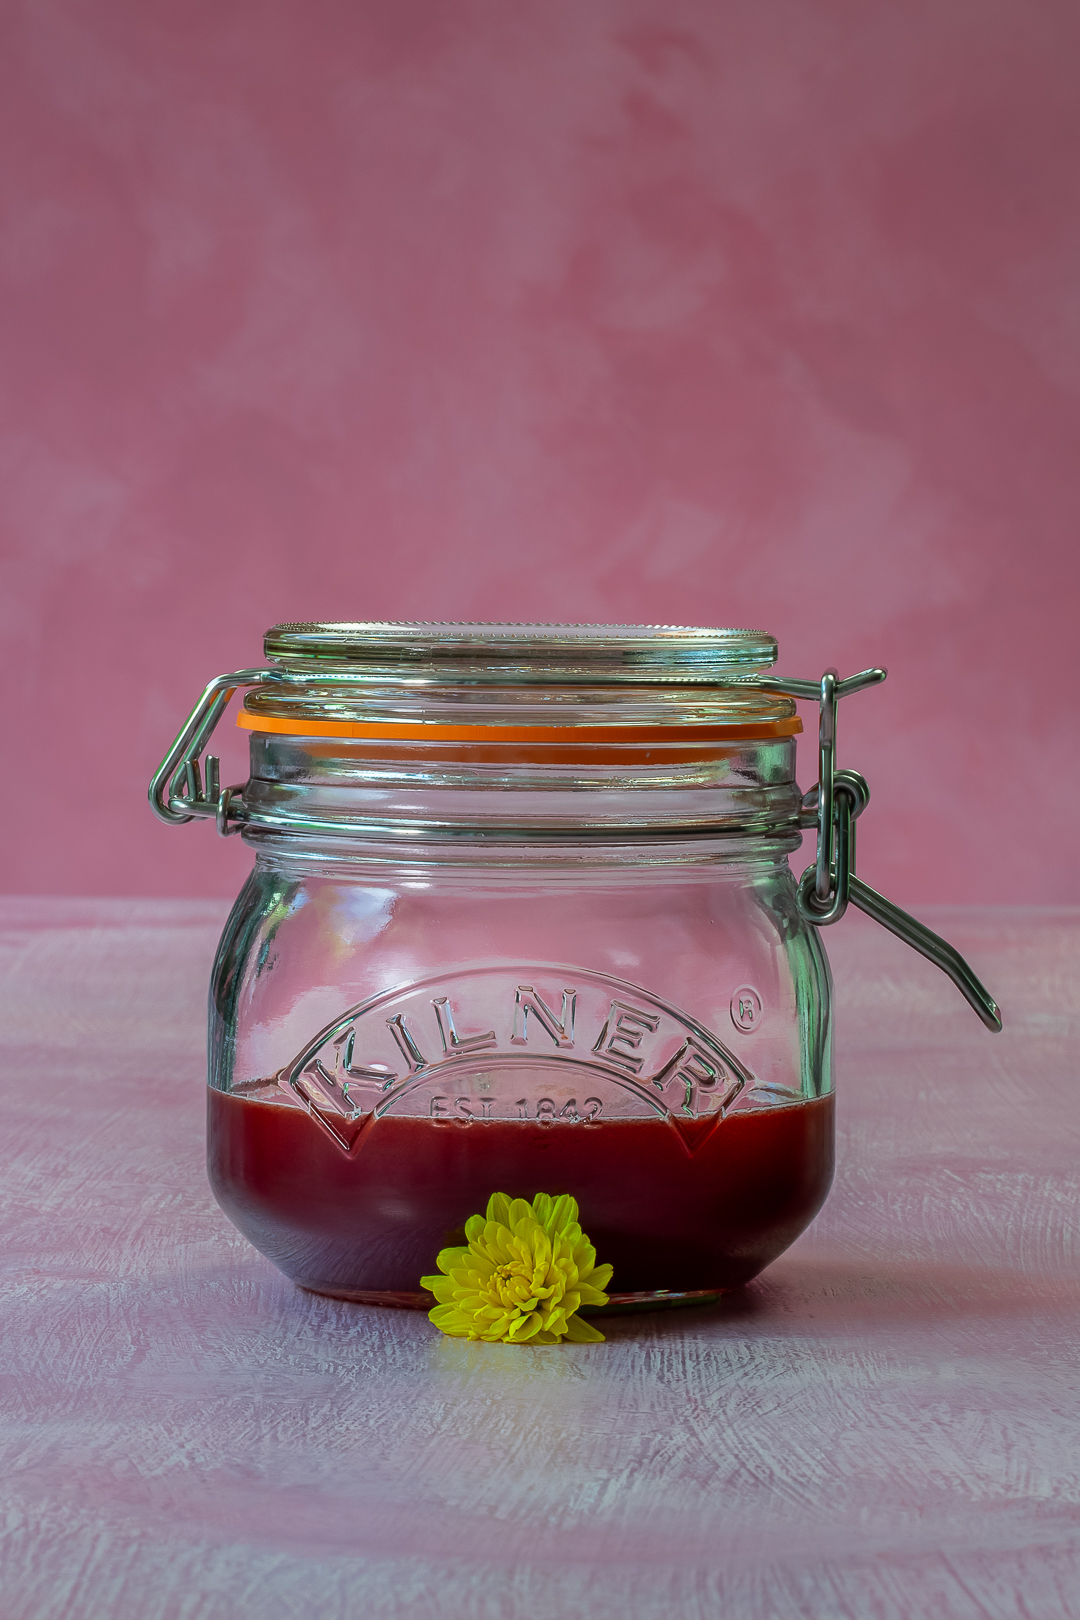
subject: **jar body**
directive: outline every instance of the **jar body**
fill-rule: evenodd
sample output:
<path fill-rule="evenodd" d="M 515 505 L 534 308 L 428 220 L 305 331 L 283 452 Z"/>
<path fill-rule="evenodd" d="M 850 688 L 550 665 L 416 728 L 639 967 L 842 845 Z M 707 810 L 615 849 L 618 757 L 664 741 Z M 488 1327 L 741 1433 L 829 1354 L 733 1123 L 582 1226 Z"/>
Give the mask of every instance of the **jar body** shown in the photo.
<path fill-rule="evenodd" d="M 422 848 L 408 854 L 359 844 L 333 852 L 265 845 L 225 929 L 215 968 L 210 1007 L 209 1175 L 218 1202 L 255 1246 L 304 1288 L 371 1302 L 430 1305 L 418 1282 L 493 1192 L 573 1194 L 599 1261 L 613 1263 L 612 1301 L 662 1302 L 719 1293 L 749 1280 L 797 1237 L 820 1207 L 832 1179 L 833 1139 L 829 969 L 816 931 L 801 919 L 786 855 L 794 840 L 673 838 L 649 841 Z"/>

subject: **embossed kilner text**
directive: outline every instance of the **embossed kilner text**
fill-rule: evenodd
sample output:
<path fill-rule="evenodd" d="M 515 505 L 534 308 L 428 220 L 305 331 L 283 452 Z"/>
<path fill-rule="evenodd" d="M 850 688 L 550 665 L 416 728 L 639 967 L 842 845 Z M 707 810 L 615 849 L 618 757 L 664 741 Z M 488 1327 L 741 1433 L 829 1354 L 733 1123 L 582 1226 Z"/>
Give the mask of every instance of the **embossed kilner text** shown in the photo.
<path fill-rule="evenodd" d="M 689 1143 L 700 1144 L 705 1121 L 718 1122 L 753 1076 L 713 1031 L 676 1007 L 627 982 L 588 970 L 546 965 L 511 968 L 495 965 L 458 970 L 382 993 L 349 1008 L 278 1072 L 278 1083 L 348 1153 L 356 1150 L 368 1125 L 392 1109 L 449 1125 L 507 1118 L 586 1127 L 599 1118 L 667 1117 Z"/>

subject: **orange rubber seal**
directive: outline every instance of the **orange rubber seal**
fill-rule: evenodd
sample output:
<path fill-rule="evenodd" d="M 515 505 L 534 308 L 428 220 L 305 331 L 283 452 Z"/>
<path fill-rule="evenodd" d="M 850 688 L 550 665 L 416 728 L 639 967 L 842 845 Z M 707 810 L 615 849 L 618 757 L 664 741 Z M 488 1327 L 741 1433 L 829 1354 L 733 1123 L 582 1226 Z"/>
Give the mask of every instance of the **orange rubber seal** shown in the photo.
<path fill-rule="evenodd" d="M 588 726 L 456 726 L 426 723 L 371 721 L 324 721 L 255 714 L 243 709 L 237 715 L 236 726 L 255 732 L 302 736 L 335 737 L 368 740 L 374 743 L 398 740 L 429 742 L 466 742 L 493 745 L 527 742 L 569 745 L 581 743 L 670 744 L 702 744 L 789 737 L 803 732 L 802 721 L 797 715 L 769 721 L 703 724 Z"/>

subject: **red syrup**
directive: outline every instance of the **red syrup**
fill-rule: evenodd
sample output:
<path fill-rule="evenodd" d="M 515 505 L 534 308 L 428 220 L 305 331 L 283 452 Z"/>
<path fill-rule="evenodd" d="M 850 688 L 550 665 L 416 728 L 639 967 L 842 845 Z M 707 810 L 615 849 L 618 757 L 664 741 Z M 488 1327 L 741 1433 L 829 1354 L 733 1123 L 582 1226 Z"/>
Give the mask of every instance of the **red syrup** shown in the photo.
<path fill-rule="evenodd" d="M 355 1156 L 347 1156 L 302 1109 L 209 1090 L 208 1173 L 216 1199 L 240 1231 L 290 1278 L 309 1290 L 391 1304 L 431 1305 L 418 1286 L 442 1247 L 464 1241 L 463 1224 L 497 1190 L 530 1200 L 537 1192 L 571 1193 L 579 1202 L 581 1226 L 596 1247 L 598 1263 L 613 1263 L 612 1294 L 729 1290 L 752 1279 L 803 1231 L 824 1202 L 833 1174 L 834 1106 L 832 1095 L 794 1105 L 736 1111 L 714 1128 L 694 1154 L 674 1127 L 662 1118 L 570 1123 L 502 1120 L 441 1121 L 390 1114 L 368 1125 Z"/>

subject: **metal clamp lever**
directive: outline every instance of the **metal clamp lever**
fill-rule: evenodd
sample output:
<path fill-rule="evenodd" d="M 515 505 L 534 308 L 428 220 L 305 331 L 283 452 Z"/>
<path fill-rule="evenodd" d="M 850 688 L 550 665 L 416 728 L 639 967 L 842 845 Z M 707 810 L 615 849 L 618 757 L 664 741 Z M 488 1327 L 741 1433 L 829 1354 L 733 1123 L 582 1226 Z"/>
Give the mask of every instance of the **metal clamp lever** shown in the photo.
<path fill-rule="evenodd" d="M 818 697 L 820 708 L 819 737 L 819 783 L 803 797 L 800 824 L 818 829 L 816 860 L 803 874 L 798 884 L 797 903 L 803 919 L 820 928 L 840 920 L 850 902 L 943 970 L 991 1032 L 999 1032 L 1003 1026 L 998 1006 L 958 950 L 855 876 L 855 823 L 871 797 L 865 779 L 855 772 L 835 769 L 837 704 L 840 697 L 886 679 L 886 671 L 878 667 L 841 681 L 833 668 L 825 672 L 817 688 L 812 683 L 760 677 L 753 684 L 794 697 Z"/>
<path fill-rule="evenodd" d="M 849 880 L 849 895 L 851 903 L 886 928 L 945 972 L 978 1015 L 985 1026 L 993 1032 L 1001 1032 L 1002 1022 L 998 1006 L 965 960 L 953 946 L 860 880 L 852 873 Z"/>
<path fill-rule="evenodd" d="M 201 757 L 235 690 L 260 685 L 275 673 L 265 669 L 249 669 L 218 677 L 208 685 L 178 734 L 150 783 L 148 796 L 152 809 L 161 820 L 173 825 L 186 823 L 197 817 L 214 817 L 223 836 L 239 831 L 242 815 L 232 808 L 232 798 L 243 793 L 242 784 L 221 790 L 219 778 L 219 759 L 208 754 L 200 767 Z"/>

